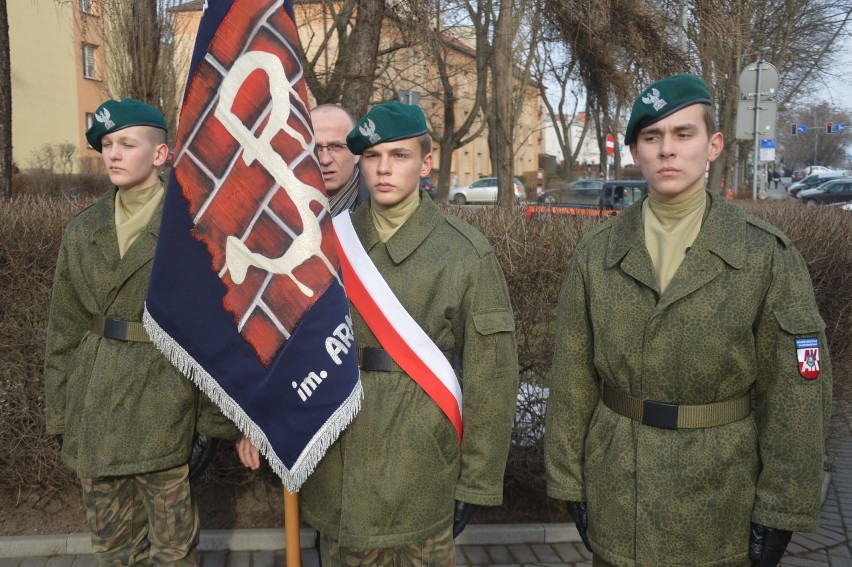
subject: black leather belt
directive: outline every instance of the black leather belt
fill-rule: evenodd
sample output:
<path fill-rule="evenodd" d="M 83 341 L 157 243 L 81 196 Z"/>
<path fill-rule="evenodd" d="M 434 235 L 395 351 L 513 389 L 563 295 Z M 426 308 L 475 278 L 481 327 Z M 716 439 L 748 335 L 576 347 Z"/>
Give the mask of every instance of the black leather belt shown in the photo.
<path fill-rule="evenodd" d="M 358 352 L 359 367 L 363 370 L 368 371 L 391 372 L 404 372 L 400 366 L 396 364 L 386 350 L 381 348 L 369 347 L 359 347 Z"/>
<path fill-rule="evenodd" d="M 141 322 L 132 322 L 102 317 L 100 316 L 92 316 L 91 331 L 106 338 L 125 341 L 142 342 L 151 342 L 150 338 Z"/>
<path fill-rule="evenodd" d="M 737 398 L 720 402 L 697 405 L 674 404 L 636 398 L 623 393 L 604 382 L 602 400 L 607 407 L 617 413 L 646 425 L 660 428 L 673 429 L 703 428 L 724 425 L 747 417 L 751 411 L 751 401 L 750 390 Z"/>

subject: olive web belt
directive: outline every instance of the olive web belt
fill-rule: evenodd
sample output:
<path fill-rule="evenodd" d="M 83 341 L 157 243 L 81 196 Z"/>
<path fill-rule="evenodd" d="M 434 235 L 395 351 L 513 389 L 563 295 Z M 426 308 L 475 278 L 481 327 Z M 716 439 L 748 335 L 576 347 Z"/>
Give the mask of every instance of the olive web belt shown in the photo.
<path fill-rule="evenodd" d="M 141 322 L 132 322 L 108 318 L 94 315 L 92 319 L 90 330 L 94 333 L 102 336 L 108 338 L 125 341 L 142 342 L 151 342 L 146 330 Z"/>
<path fill-rule="evenodd" d="M 602 401 L 608 408 L 621 415 L 650 426 L 668 429 L 680 429 L 713 427 L 735 422 L 748 416 L 751 411 L 751 401 L 750 390 L 737 398 L 715 403 L 696 405 L 688 405 L 674 404 L 636 398 L 615 389 L 604 382 Z"/>

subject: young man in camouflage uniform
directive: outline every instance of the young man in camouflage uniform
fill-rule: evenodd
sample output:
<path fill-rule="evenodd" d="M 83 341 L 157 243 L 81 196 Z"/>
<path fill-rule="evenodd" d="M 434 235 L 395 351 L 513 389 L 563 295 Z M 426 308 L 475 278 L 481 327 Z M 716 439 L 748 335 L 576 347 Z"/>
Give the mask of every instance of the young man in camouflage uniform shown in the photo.
<path fill-rule="evenodd" d="M 643 91 L 634 104 L 625 139 L 650 186 L 649 196 L 591 231 L 576 248 L 560 297 L 557 335 L 547 415 L 545 452 L 549 495 L 567 502 L 583 540 L 595 555 L 594 565 L 743 567 L 777 565 L 793 531 L 815 531 L 819 519 L 824 440 L 829 418 L 831 379 L 826 340 L 806 266 L 788 238 L 776 228 L 704 189 L 705 168 L 723 151 L 722 135 L 715 130 L 710 94 L 700 78 L 683 74 L 658 81 Z"/>
<path fill-rule="evenodd" d="M 420 177 L 428 175 L 432 164 L 431 143 L 421 108 L 393 102 L 374 106 L 347 136 L 349 150 L 362 157 L 362 172 L 372 197 L 351 215 L 351 225 L 367 255 L 402 306 L 445 357 L 461 362 L 463 439 L 440 407 L 386 350 L 357 307 L 352 303 L 353 328 L 359 351 L 364 398 L 360 412 L 329 450 L 300 491 L 301 510 L 306 521 L 320 532 L 322 565 L 454 565 L 454 536 L 461 532 L 477 505 L 499 505 L 502 500 L 502 484 L 519 382 L 513 318 L 505 280 L 492 248 L 481 234 L 460 219 L 444 215 L 419 188 Z M 257 463 L 241 454 L 244 462 L 251 466 Z"/>
<path fill-rule="evenodd" d="M 108 100 L 98 108 L 92 127 L 85 133 L 91 146 L 100 152 L 114 188 L 70 221 L 63 235 L 55 276 L 48 327 L 45 378 L 48 432 L 59 436 L 63 459 L 79 475 L 95 556 L 102 565 L 152 564 L 196 565 L 199 521 L 188 478 L 188 463 L 196 432 L 212 437 L 233 438 L 238 431 L 204 395 L 174 369 L 149 341 L 141 320 L 160 223 L 164 189 L 157 172 L 168 156 L 164 115 L 149 105 L 129 98 L 122 101 Z"/>

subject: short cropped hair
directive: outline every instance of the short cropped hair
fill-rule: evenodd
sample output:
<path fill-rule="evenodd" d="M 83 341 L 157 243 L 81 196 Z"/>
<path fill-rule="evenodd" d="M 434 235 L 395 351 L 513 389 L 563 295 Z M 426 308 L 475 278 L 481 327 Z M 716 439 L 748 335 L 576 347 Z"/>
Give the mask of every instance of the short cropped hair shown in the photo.
<path fill-rule="evenodd" d="M 148 137 L 152 144 L 155 146 L 162 144 L 167 144 L 167 132 L 163 129 L 152 127 L 148 127 Z"/>
<path fill-rule="evenodd" d="M 713 106 L 709 104 L 704 105 L 704 120 L 707 130 L 708 138 L 717 132 L 715 110 Z"/>
<path fill-rule="evenodd" d="M 416 139 L 420 146 L 422 157 L 424 157 L 432 152 L 432 141 L 430 136 L 427 132 L 416 137 Z"/>

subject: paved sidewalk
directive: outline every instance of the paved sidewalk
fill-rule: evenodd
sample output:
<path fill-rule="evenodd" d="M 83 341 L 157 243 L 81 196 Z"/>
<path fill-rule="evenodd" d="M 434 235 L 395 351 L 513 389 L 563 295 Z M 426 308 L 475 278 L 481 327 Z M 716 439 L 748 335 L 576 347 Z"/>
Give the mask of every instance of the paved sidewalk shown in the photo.
<path fill-rule="evenodd" d="M 781 563 L 782 567 L 852 567 L 852 547 L 849 536 L 852 522 L 852 401 L 837 400 L 827 444 L 827 454 L 832 470 L 824 487 L 825 495 L 819 532 L 813 534 L 795 534 Z M 516 525 L 472 525 L 457 539 L 456 566 L 532 566 L 591 567 L 591 555 L 583 546 L 573 524 L 520 524 Z M 201 567 L 283 567 L 285 563 L 281 530 L 202 530 L 201 548 Z M 61 536 L 16 537 L 0 537 L 0 567 L 95 567 L 95 561 L 89 554 L 88 534 L 72 534 Z M 312 548 L 313 530 L 301 530 L 302 562 L 305 567 L 318 567 L 317 557 Z"/>

